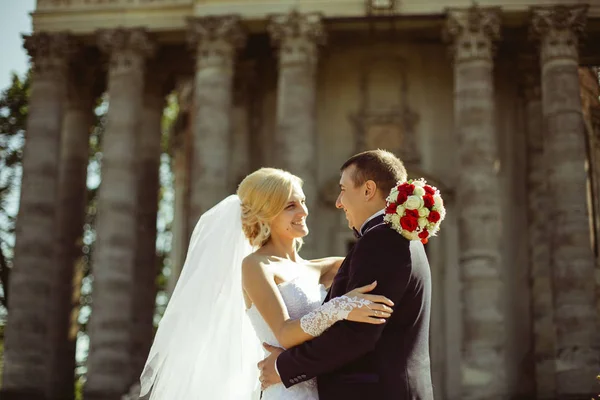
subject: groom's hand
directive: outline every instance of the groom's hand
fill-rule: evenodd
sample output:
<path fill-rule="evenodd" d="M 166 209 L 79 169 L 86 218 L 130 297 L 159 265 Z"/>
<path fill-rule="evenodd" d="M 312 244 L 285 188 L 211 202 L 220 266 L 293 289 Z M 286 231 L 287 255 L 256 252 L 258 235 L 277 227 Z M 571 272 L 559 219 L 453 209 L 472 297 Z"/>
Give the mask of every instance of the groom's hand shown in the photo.
<path fill-rule="evenodd" d="M 275 363 L 279 355 L 285 351 L 280 348 L 276 347 L 263 343 L 263 347 L 269 352 L 272 353 L 266 358 L 257 364 L 260 371 L 260 377 L 261 387 L 263 391 L 270 386 L 281 382 L 281 379 L 275 368 Z"/>

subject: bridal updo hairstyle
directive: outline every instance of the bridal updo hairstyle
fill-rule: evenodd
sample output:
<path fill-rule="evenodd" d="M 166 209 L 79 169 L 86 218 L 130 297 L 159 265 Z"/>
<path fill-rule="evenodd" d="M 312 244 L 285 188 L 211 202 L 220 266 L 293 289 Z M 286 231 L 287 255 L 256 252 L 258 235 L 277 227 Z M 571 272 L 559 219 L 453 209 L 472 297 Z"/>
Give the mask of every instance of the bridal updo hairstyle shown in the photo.
<path fill-rule="evenodd" d="M 237 194 L 240 198 L 242 210 L 242 225 L 244 233 L 254 247 L 261 247 L 267 243 L 271 235 L 270 222 L 283 211 L 291 194 L 294 182 L 302 186 L 303 182 L 300 178 L 284 170 L 272 168 L 262 168 L 245 177 L 238 187 Z M 298 249 L 302 243 L 302 239 L 296 239 Z"/>

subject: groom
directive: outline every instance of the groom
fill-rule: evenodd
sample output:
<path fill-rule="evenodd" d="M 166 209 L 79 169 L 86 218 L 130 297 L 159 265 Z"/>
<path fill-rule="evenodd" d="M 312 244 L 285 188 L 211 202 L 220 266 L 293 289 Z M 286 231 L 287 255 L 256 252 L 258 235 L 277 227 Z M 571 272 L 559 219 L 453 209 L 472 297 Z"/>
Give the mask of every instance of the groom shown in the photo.
<path fill-rule="evenodd" d="M 429 352 L 429 332 L 431 289 L 431 278 L 428 262 L 411 260 L 410 242 L 383 222 L 386 197 L 397 181 L 406 181 L 407 173 L 401 161 L 391 153 L 383 150 L 373 150 L 354 155 L 341 167 L 340 192 L 335 207 L 344 211 L 350 227 L 356 231 L 358 239 L 336 275 L 326 300 L 340 296 L 355 288 L 378 281 L 372 293 L 386 296 L 394 302 L 394 312 L 384 325 L 376 325 L 343 321 L 337 323 L 319 337 L 285 351 L 269 346 L 270 356 L 259 363 L 263 388 L 282 381 L 286 388 L 317 376 L 319 400 L 354 399 L 400 400 L 407 399 L 433 400 Z"/>

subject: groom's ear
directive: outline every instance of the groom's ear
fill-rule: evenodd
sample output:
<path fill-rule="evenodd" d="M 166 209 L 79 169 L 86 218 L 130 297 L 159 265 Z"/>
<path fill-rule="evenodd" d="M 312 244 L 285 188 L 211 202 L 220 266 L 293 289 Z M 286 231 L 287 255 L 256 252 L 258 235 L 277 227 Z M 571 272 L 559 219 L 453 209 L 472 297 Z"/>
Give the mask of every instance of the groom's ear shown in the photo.
<path fill-rule="evenodd" d="M 364 185 L 364 195 L 366 200 L 370 200 L 376 195 L 377 191 L 377 187 L 376 183 L 372 180 L 367 180 Z"/>

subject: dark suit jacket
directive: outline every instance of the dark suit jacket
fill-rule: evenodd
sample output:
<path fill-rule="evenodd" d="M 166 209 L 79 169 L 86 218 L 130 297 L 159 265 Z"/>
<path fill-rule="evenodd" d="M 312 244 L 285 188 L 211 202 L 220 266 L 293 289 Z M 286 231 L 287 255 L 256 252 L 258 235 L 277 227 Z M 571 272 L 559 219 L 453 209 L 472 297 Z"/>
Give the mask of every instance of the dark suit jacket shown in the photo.
<path fill-rule="evenodd" d="M 410 242 L 387 225 L 381 215 L 368 222 L 363 229 L 363 235 L 350 251 L 335 278 L 328 297 L 338 297 L 355 288 L 377 281 L 378 285 L 372 293 L 384 295 L 394 302 L 394 312 L 385 324 L 375 325 L 345 321 L 340 321 L 318 337 L 286 351 L 278 357 L 277 367 L 286 388 L 317 376 L 320 400 L 346 399 L 433 400 L 429 351 L 429 333 L 431 286 L 429 265 L 413 265 L 411 261 Z"/>

